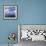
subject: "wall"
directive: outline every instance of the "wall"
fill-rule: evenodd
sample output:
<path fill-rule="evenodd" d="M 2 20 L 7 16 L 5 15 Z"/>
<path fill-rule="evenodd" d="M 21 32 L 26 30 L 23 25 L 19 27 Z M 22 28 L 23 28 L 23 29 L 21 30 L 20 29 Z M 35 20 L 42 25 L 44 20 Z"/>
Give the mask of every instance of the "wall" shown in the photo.
<path fill-rule="evenodd" d="M 46 0 L 0 0 L 0 44 L 7 44 L 8 42 L 7 35 L 8 37 L 9 32 L 16 32 L 17 33 L 18 32 L 17 27 L 18 24 L 46 24 Z M 3 17 L 3 5 L 18 5 L 18 19 L 16 20 L 4 20 Z M 17 44 L 17 39 L 16 42 Z"/>

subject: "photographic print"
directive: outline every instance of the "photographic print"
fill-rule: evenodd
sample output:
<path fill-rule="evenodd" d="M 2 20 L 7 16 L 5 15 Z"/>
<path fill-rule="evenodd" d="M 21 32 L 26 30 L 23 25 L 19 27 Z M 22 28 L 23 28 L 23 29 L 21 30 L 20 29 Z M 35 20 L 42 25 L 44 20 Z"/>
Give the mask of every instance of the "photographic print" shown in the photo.
<path fill-rule="evenodd" d="M 17 6 L 4 6 L 4 19 L 17 19 Z"/>

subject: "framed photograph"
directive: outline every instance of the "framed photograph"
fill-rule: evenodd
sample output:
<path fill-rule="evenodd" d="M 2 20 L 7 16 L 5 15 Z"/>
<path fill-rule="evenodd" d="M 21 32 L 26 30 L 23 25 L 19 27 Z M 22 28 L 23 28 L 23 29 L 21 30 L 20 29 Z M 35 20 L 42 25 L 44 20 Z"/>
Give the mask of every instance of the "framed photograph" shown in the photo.
<path fill-rule="evenodd" d="M 11 6 L 4 5 L 4 19 L 17 19 L 17 6 L 13 6 L 9 5 Z"/>

